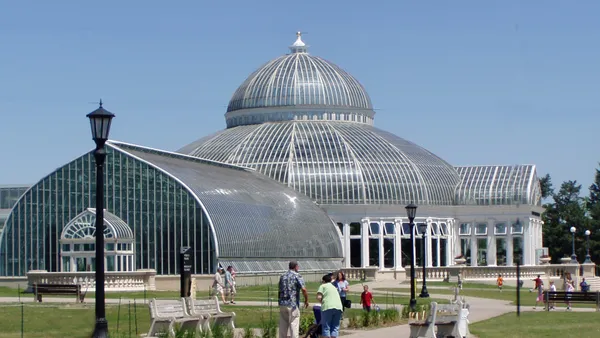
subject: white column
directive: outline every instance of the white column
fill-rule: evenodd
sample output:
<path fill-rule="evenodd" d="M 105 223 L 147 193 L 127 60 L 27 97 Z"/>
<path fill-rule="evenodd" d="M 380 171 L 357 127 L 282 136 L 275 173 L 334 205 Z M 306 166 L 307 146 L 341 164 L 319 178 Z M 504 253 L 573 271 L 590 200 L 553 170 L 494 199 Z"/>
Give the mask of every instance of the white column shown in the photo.
<path fill-rule="evenodd" d="M 343 236 L 344 258 L 344 267 L 346 268 L 350 268 L 351 266 L 351 261 L 350 240 L 350 227 L 349 223 L 344 223 L 343 228 Z"/>
<path fill-rule="evenodd" d="M 506 265 L 509 266 L 513 266 L 514 264 L 514 258 L 513 252 L 514 248 L 513 243 L 513 237 L 511 233 L 512 224 L 508 220 L 508 226 L 506 238 L 507 245 L 506 252 Z"/>
<path fill-rule="evenodd" d="M 368 267 L 369 265 L 369 229 L 368 231 L 369 224 L 369 220 L 367 219 L 363 219 L 361 225 L 361 267 Z"/>
<path fill-rule="evenodd" d="M 381 221 L 377 222 L 379 223 L 379 238 L 378 247 L 379 267 L 379 271 L 383 270 L 385 268 L 384 259 L 384 230 L 385 222 Z"/>
<path fill-rule="evenodd" d="M 487 240 L 486 257 L 486 261 L 488 266 L 497 266 L 497 252 L 495 236 L 494 232 L 495 226 L 495 219 L 488 219 L 487 230 Z"/>
<path fill-rule="evenodd" d="M 471 222 L 471 236 L 470 234 L 471 241 L 470 245 L 471 249 L 471 257 L 470 262 L 471 266 L 478 266 L 478 243 L 476 235 L 475 237 L 476 227 L 477 222 L 473 222 L 472 224 Z"/>
<path fill-rule="evenodd" d="M 424 244 L 425 246 L 426 266 L 429 267 L 433 267 L 432 260 L 432 238 L 431 234 L 432 224 L 432 219 L 427 219 L 426 222 L 426 239 Z"/>
<path fill-rule="evenodd" d="M 543 227 L 544 223 L 541 219 L 540 221 L 539 233 L 540 238 L 539 241 L 539 247 L 542 248 L 543 246 Z"/>
<path fill-rule="evenodd" d="M 397 270 L 404 271 L 404 267 L 402 265 L 402 251 L 401 240 L 402 236 L 401 233 L 402 221 L 400 220 L 395 220 L 394 225 L 395 223 L 394 230 L 395 234 L 394 235 L 395 239 L 394 240 L 394 266 L 395 270 Z"/>
<path fill-rule="evenodd" d="M 436 243 L 437 248 L 436 257 L 437 261 L 436 262 L 436 266 L 439 267 L 441 266 L 441 236 L 440 224 L 438 221 L 438 232 L 440 235 L 438 235 Z"/>
<path fill-rule="evenodd" d="M 531 265 L 531 257 L 530 259 L 531 251 L 531 239 L 530 241 L 531 232 L 530 228 L 531 226 L 529 220 L 523 222 L 523 265 Z"/>

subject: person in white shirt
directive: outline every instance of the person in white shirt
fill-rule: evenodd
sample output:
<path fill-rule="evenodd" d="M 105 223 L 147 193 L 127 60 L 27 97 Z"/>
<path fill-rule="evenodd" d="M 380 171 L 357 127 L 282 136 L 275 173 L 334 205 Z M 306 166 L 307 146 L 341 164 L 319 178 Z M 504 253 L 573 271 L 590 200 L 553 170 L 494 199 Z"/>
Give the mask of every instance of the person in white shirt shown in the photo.
<path fill-rule="evenodd" d="M 571 293 L 575 291 L 574 284 L 574 283 L 572 280 L 571 282 L 567 282 L 566 287 L 566 291 L 567 293 Z M 566 297 L 567 311 L 571 311 L 571 303 L 570 298 L 571 300 L 571 295 L 567 294 Z"/>
<path fill-rule="evenodd" d="M 554 283 L 554 281 L 550 281 L 549 292 L 556 292 L 556 287 Z M 549 301 L 549 304 L 546 305 L 549 306 L 550 311 L 551 310 L 555 309 L 555 301 Z"/>
<path fill-rule="evenodd" d="M 220 296 L 224 304 L 226 304 L 226 301 L 224 295 L 224 287 L 223 280 L 221 274 L 222 274 L 224 270 L 222 267 L 218 267 L 217 271 L 214 276 L 213 279 L 213 287 L 214 295 L 218 297 Z"/>

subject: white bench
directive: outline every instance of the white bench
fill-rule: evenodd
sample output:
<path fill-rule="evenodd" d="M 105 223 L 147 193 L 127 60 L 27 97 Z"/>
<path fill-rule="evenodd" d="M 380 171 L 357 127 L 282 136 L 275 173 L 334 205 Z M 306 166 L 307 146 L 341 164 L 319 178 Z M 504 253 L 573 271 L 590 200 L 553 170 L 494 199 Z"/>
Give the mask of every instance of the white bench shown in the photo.
<path fill-rule="evenodd" d="M 410 338 L 415 338 L 424 337 L 428 338 L 451 337 L 468 337 L 469 333 L 468 326 L 468 309 L 460 304 L 438 304 L 432 301 L 430 311 L 424 320 L 417 320 L 411 321 L 412 317 L 409 318 Z"/>
<path fill-rule="evenodd" d="M 151 322 L 150 329 L 148 333 L 148 337 L 154 337 L 166 334 L 170 337 L 176 337 L 175 328 L 191 331 L 195 333 L 201 331 L 203 326 L 207 320 L 207 317 L 189 315 L 186 309 L 185 301 L 183 299 L 175 300 L 162 300 L 152 299 L 149 303 Z"/>
<path fill-rule="evenodd" d="M 234 323 L 236 315 L 235 312 L 223 312 L 220 308 L 219 301 L 217 297 L 207 300 L 200 300 L 187 297 L 185 300 L 187 312 L 192 316 L 199 317 L 203 317 L 207 319 L 204 325 L 206 331 L 210 331 L 210 324 L 215 325 L 223 325 L 234 331 L 235 327 Z"/>

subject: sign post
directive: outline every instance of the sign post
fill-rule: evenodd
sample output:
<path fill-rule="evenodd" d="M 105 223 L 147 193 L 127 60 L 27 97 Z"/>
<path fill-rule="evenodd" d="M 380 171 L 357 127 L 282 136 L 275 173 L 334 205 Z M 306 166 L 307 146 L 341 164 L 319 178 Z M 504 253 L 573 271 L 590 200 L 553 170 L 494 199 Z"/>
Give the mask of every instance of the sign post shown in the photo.
<path fill-rule="evenodd" d="M 192 259 L 191 254 L 192 252 L 191 247 L 181 247 L 180 252 L 180 297 L 191 297 L 191 281 Z"/>

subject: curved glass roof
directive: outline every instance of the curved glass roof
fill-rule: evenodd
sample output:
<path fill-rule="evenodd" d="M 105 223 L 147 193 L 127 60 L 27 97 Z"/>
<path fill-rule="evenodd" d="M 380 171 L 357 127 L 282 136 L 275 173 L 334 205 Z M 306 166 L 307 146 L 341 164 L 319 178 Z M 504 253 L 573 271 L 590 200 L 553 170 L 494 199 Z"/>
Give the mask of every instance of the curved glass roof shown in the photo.
<path fill-rule="evenodd" d="M 306 46 L 298 33 L 297 41 L 290 47 L 291 53 L 277 58 L 266 63 L 248 77 L 234 93 L 228 105 L 226 119 L 230 119 L 244 115 L 261 114 L 265 111 L 257 112 L 249 111 L 257 108 L 304 107 L 310 107 L 314 109 L 321 107 L 327 108 L 327 111 L 356 111 L 372 117 L 374 113 L 370 98 L 362 85 L 356 79 L 336 65 L 319 57 L 308 54 Z M 291 119 L 286 115 L 279 116 L 279 120 Z M 256 123 L 256 119 L 251 119 L 244 124 Z M 245 122 L 236 122 L 236 126 Z"/>
<path fill-rule="evenodd" d="M 468 205 L 513 205 L 511 204 L 541 205 L 541 189 L 537 175 L 535 165 L 503 165 L 499 166 L 467 166 L 455 167 L 461 177 L 461 183 L 456 189 L 456 200 L 457 204 Z"/>
<path fill-rule="evenodd" d="M 389 133 L 365 124 L 327 121 L 287 121 L 230 128 L 195 142 L 179 150 L 179 152 L 202 158 L 254 168 L 266 175 L 295 189 L 322 204 L 404 204 L 412 202 L 422 205 L 452 205 L 454 201 L 454 191 L 460 180 L 456 170 L 443 160 L 420 146 Z"/>
<path fill-rule="evenodd" d="M 332 221 L 324 211 L 307 198 L 253 170 L 139 146 L 124 143 L 109 141 L 109 146 L 146 162 L 160 169 L 178 180 L 192 192 L 208 215 L 209 221 L 213 225 L 219 259 L 238 258 L 320 259 L 340 259 L 343 257 L 340 238 L 336 228 Z"/>

